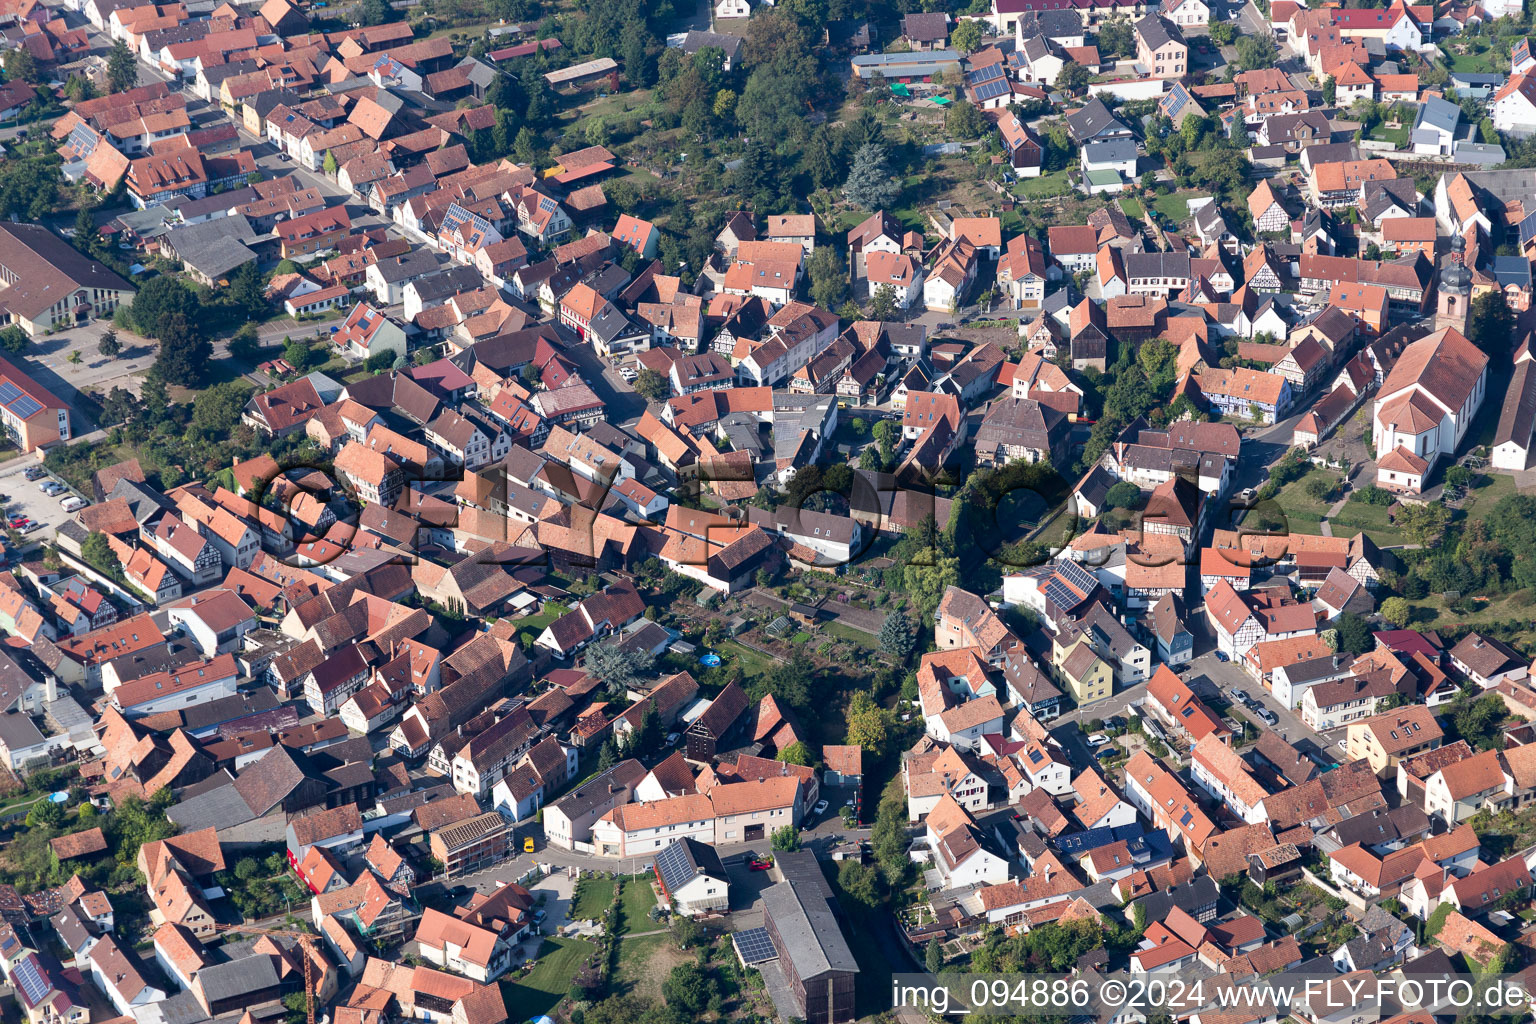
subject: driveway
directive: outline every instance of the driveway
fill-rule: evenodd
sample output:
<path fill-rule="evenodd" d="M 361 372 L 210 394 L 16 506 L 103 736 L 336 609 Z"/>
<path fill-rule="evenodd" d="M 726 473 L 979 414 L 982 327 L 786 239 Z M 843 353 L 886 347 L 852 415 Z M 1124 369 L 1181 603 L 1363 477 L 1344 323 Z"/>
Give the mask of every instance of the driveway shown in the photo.
<path fill-rule="evenodd" d="M 1245 718 L 1259 730 L 1276 732 L 1285 740 L 1305 752 L 1305 744 L 1310 743 L 1320 751 L 1327 751 L 1335 742 L 1303 724 L 1297 712 L 1284 706 L 1246 671 L 1231 661 L 1221 662 L 1212 650 L 1194 659 L 1184 676 L 1196 693 L 1209 694 L 1219 692 L 1224 700 L 1230 703 L 1229 716 L 1241 723 Z M 1243 690 L 1278 717 L 1278 725 L 1269 726 L 1230 694 L 1234 688 Z M 1331 759 L 1338 760 L 1336 753 Z"/>
<path fill-rule="evenodd" d="M 59 525 L 73 517 L 64 511 L 60 503 L 66 495 L 51 497 L 42 492 L 40 485 L 50 479 L 57 479 L 50 475 L 35 481 L 25 480 L 25 470 L 35 464 L 30 458 L 14 462 L 0 472 L 0 493 L 6 497 L 5 512 L 9 514 L 20 512 L 34 521 L 44 524 L 44 529 L 25 534 L 25 544 L 32 544 L 51 538 Z M 79 495 L 89 502 L 91 495 Z"/>

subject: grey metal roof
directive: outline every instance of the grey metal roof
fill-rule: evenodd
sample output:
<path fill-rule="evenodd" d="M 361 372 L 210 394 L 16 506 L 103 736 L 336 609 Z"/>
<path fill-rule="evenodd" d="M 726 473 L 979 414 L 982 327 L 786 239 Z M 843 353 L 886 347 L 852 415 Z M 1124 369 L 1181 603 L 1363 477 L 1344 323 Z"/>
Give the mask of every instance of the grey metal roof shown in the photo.
<path fill-rule="evenodd" d="M 198 971 L 197 978 L 210 1002 L 260 993 L 275 987 L 280 983 L 272 954 L 258 954 L 226 963 L 207 966 Z"/>
<path fill-rule="evenodd" d="M 1080 143 L 1104 134 L 1131 134 L 1131 128 L 1107 107 L 1101 99 L 1095 97 L 1077 111 L 1066 117 L 1069 133 Z"/>
<path fill-rule="evenodd" d="M 461 292 L 478 290 L 485 283 L 478 271 L 473 267 L 465 265 L 454 265 L 433 276 L 421 279 L 412 283 L 419 300 L 424 303 L 439 303 Z"/>
<path fill-rule="evenodd" d="M 1528 449 L 1531 443 L 1533 426 L 1536 422 L 1536 376 L 1531 373 L 1532 360 L 1524 360 L 1516 365 L 1505 397 L 1494 441 L 1495 447 L 1511 441 L 1520 447 Z"/>
<path fill-rule="evenodd" d="M 183 262 L 209 277 L 221 277 L 238 267 L 257 258 L 256 254 L 249 246 L 258 236 L 244 215 L 236 214 L 172 229 L 165 237 L 165 241 Z"/>
<path fill-rule="evenodd" d="M 200 1024 L 211 1019 L 191 991 L 181 991 L 162 1001 L 153 1004 L 164 1024 Z"/>
<path fill-rule="evenodd" d="M 18 750 L 36 746 L 44 742 L 45 738 L 27 713 L 13 710 L 0 714 L 0 744 L 13 753 Z"/>
<path fill-rule="evenodd" d="M 775 858 L 786 880 L 768 888 L 762 894 L 765 912 L 786 947 L 781 953 L 790 959 L 799 978 L 805 982 L 831 971 L 858 973 L 859 967 L 849 948 L 834 910 L 830 892 L 811 851 L 800 851 L 792 854 L 778 853 Z"/>
<path fill-rule="evenodd" d="M 183 832 L 191 832 L 210 827 L 221 828 L 230 828 L 251 820 L 255 817 L 250 808 L 237 790 L 229 783 L 185 800 L 167 809 L 167 817 L 181 827 Z"/>
<path fill-rule="evenodd" d="M 1084 160 L 1090 164 L 1117 163 L 1138 158 L 1137 146 L 1133 140 L 1124 138 L 1089 141 L 1083 148 Z"/>

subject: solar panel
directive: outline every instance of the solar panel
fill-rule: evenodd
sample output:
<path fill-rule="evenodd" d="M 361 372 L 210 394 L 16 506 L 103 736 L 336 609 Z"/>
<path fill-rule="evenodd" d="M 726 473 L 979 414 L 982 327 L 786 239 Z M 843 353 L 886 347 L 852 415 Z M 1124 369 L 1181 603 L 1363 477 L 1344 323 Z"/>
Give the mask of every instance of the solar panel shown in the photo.
<path fill-rule="evenodd" d="M 52 986 L 43 976 L 35 957 L 28 956 L 18 963 L 13 970 L 12 980 L 22 990 L 29 1006 L 37 1006 L 46 995 Z"/>
<path fill-rule="evenodd" d="M 655 855 L 655 864 L 667 889 L 672 892 L 692 878 L 694 873 L 690 862 L 684 851 L 682 842 L 676 841 Z"/>
<path fill-rule="evenodd" d="M 24 393 L 12 383 L 8 381 L 0 381 L 0 404 L 9 404 Z"/>
<path fill-rule="evenodd" d="M 20 418 L 25 419 L 30 417 L 44 407 L 29 396 L 23 395 L 8 406 L 12 412 Z"/>
<path fill-rule="evenodd" d="M 974 91 L 977 98 L 983 100 L 1006 94 L 1011 90 L 1007 78 L 999 78 L 995 80 L 985 82 L 975 87 Z"/>
<path fill-rule="evenodd" d="M 778 954 L 766 929 L 761 926 L 734 933 L 732 939 L 739 957 L 745 964 L 757 964 L 776 959 Z"/>
<path fill-rule="evenodd" d="M 1046 585 L 1045 593 L 1046 599 L 1059 608 L 1070 609 L 1079 598 L 1059 581 L 1054 579 Z"/>
<path fill-rule="evenodd" d="M 1057 571 L 1064 580 L 1085 593 L 1091 591 L 1097 584 L 1097 578 L 1081 566 L 1078 562 L 1071 560 L 1065 560 L 1058 565 Z"/>

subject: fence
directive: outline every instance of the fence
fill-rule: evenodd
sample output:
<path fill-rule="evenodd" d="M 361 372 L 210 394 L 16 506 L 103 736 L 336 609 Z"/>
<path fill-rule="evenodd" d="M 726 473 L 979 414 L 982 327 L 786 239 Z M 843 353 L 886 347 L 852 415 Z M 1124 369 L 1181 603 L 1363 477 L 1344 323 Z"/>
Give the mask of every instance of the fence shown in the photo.
<path fill-rule="evenodd" d="M 1320 879 L 1307 868 L 1302 868 L 1302 876 L 1307 882 L 1330 896 L 1343 900 L 1356 910 L 1364 912 L 1369 904 L 1369 900 L 1347 888 L 1336 888 Z"/>

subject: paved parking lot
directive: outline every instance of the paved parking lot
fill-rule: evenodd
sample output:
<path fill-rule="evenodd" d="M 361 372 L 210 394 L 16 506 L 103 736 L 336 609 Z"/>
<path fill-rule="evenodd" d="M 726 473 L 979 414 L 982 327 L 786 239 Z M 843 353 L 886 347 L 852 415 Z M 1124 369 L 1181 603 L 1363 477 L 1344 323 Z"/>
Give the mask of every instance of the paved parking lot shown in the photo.
<path fill-rule="evenodd" d="M 36 481 L 25 480 L 25 470 L 35 464 L 31 459 L 16 460 L 0 472 L 0 492 L 8 499 L 4 508 L 7 513 L 21 512 L 33 520 L 44 524 L 45 528 L 26 535 L 25 539 L 28 544 L 50 539 L 58 525 L 73 517 L 64 511 L 59 500 L 64 496 L 50 497 L 42 492 L 40 485 L 52 477 L 46 476 Z M 80 495 L 89 501 L 90 495 Z"/>

